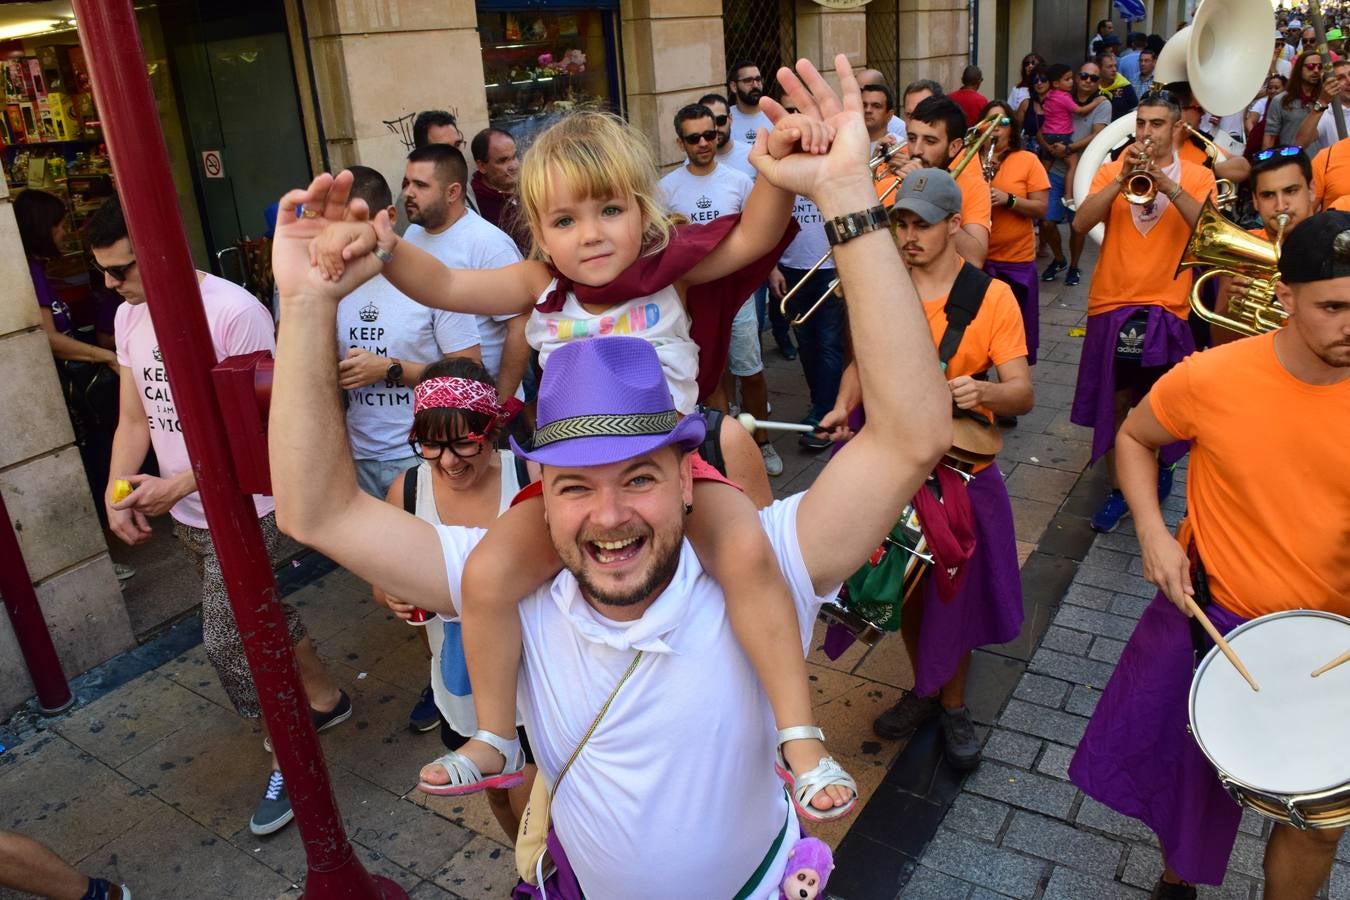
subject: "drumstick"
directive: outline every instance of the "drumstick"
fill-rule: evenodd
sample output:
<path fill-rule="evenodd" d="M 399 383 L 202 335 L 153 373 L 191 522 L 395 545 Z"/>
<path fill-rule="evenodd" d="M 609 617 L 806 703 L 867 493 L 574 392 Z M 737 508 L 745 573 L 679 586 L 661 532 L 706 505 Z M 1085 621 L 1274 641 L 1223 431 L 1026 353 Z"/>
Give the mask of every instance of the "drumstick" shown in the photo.
<path fill-rule="evenodd" d="M 784 431 L 808 433 L 813 433 L 820 429 L 813 426 L 804 424 L 758 420 L 749 413 L 741 413 L 736 420 L 748 431 L 752 433 L 759 428 Z"/>
<path fill-rule="evenodd" d="M 1188 611 L 1198 620 L 1211 639 L 1223 654 L 1250 686 L 1253 691 L 1259 692 L 1259 688 L 1243 663 L 1192 597 L 1186 596 L 1185 600 Z"/>
<path fill-rule="evenodd" d="M 1349 650 L 1320 667 L 1311 673 L 1311 677 L 1317 677 L 1326 672 L 1350 661 L 1350 650 Z"/>

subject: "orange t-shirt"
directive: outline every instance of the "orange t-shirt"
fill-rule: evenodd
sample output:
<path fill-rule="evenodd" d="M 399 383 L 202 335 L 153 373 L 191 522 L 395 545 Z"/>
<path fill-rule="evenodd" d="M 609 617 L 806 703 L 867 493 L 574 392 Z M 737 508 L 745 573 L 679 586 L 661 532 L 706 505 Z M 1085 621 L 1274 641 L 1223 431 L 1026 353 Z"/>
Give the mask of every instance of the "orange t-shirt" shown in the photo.
<path fill-rule="evenodd" d="M 1008 283 L 992 278 L 978 313 L 963 333 L 961 342 L 949 362 L 945 375 L 948 380 L 961 376 L 972 376 L 1028 354 L 1020 308 Z M 948 294 L 924 300 L 923 304 L 935 345 L 939 345 L 948 325 L 945 309 Z"/>
<path fill-rule="evenodd" d="M 1277 360 L 1273 332 L 1194 353 L 1163 376 L 1148 395 L 1152 412 L 1171 434 L 1191 441 L 1187 494 L 1188 518 L 1177 535 L 1184 546 L 1193 534 L 1216 601 L 1244 618 L 1290 609 L 1319 609 L 1350 616 L 1350 482 L 1338 466 L 1350 444 L 1350 379 L 1331 386 L 1308 385 L 1291 376 Z"/>
<path fill-rule="evenodd" d="M 958 187 L 961 191 L 963 199 L 961 214 L 962 218 L 962 225 L 973 224 L 981 225 L 987 228 L 991 228 L 991 202 L 989 192 L 989 184 L 983 178 L 978 160 L 972 160 L 956 181 Z M 889 208 L 894 204 L 898 188 L 886 194 L 896 180 L 894 175 L 889 174 L 873 183 L 878 197 L 885 196 L 884 205 Z"/>
<path fill-rule="evenodd" d="M 1330 208 L 1330 204 L 1342 197 L 1350 194 L 1350 142 L 1350 137 L 1320 150 L 1312 159 L 1313 189 L 1316 201 L 1324 209 Z"/>
<path fill-rule="evenodd" d="M 1192 228 L 1174 208 L 1166 210 L 1146 236 L 1141 234 L 1134 223 L 1130 206 L 1121 192 L 1112 202 L 1105 220 L 1105 235 L 1088 292 L 1089 314 L 1095 315 L 1128 305 L 1160 305 L 1182 319 L 1189 315 L 1188 296 L 1193 281 L 1188 271 L 1173 277 Z M 1214 195 L 1215 179 L 1211 170 L 1182 160 L 1180 186 L 1185 193 L 1199 202 Z M 1101 166 L 1093 180 L 1090 192 L 1096 194 L 1119 174 L 1124 164 L 1123 158 Z"/>
<path fill-rule="evenodd" d="M 1209 157 L 1207 153 L 1203 148 L 1199 147 L 1191 140 L 1184 140 L 1179 150 L 1177 151 L 1183 161 L 1206 167 L 1209 162 Z"/>
<path fill-rule="evenodd" d="M 987 259 L 1000 262 L 1034 262 L 1036 248 L 1033 220 L 1003 206 L 992 207 L 992 224 Z M 1014 151 L 1004 158 L 992 182 L 992 186 L 1022 199 L 1037 191 L 1047 191 L 1051 187 L 1044 167 L 1037 156 L 1027 151 Z"/>
<path fill-rule="evenodd" d="M 1350 211 L 1350 194 L 1346 194 L 1338 197 L 1324 208 L 1327 210 L 1346 211 Z"/>

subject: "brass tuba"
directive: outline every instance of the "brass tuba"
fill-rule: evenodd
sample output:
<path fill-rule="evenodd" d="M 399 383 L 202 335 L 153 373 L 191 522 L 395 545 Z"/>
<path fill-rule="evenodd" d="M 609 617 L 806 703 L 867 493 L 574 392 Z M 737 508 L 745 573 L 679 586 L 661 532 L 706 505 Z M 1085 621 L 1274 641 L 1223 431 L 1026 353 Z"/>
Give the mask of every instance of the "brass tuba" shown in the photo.
<path fill-rule="evenodd" d="M 1224 217 L 1210 199 L 1206 199 L 1177 268 L 1177 275 L 1194 266 L 1209 268 L 1195 282 L 1190 293 L 1190 304 L 1195 314 L 1208 323 L 1221 326 L 1243 335 L 1257 335 L 1283 327 L 1289 315 L 1274 297 L 1274 286 L 1279 277 L 1278 266 L 1280 248 L 1289 217 L 1285 213 L 1277 217 L 1278 229 L 1276 241 L 1272 243 L 1250 234 Z M 1227 314 L 1216 313 L 1200 300 L 1203 284 L 1220 275 L 1241 276 L 1252 280 L 1253 284 L 1243 293 L 1230 298 Z"/>

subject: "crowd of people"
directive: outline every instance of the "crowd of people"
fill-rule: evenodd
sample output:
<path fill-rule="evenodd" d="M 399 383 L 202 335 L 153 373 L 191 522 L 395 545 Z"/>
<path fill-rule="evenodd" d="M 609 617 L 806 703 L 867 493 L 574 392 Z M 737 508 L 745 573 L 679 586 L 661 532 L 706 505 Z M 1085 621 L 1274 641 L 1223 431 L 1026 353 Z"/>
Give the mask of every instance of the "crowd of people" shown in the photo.
<path fill-rule="evenodd" d="M 1034 408 L 1041 283 L 1080 284 L 1087 234 L 1103 225 L 1070 419 L 1092 430 L 1092 463 L 1105 458 L 1114 486 L 1090 522 L 1101 533 L 1133 515 L 1147 578 L 1159 587 L 1092 719 L 1069 773 L 1082 790 L 1158 833 L 1166 866 L 1152 896 L 1180 900 L 1223 878 L 1240 814 L 1184 726 L 1195 646 L 1188 622 L 1195 601 L 1225 630 L 1268 612 L 1306 607 L 1350 615 L 1350 480 L 1309 477 L 1292 459 L 1333 459 L 1350 435 L 1350 216 L 1350 148 L 1327 111 L 1350 101 L 1350 62 L 1324 62 L 1302 20 L 1280 14 L 1263 90 L 1243 112 L 1212 116 L 1189 83 L 1154 81 L 1162 38 L 1099 24 L 1084 59 L 1071 66 L 1028 53 L 1007 100 L 988 98 L 976 65 L 954 86 L 923 79 L 901 86 L 837 59 L 838 92 L 808 63 L 767 75 L 750 60 L 731 65 L 724 90 L 687 98 L 663 135 L 686 159 L 661 176 L 650 139 L 607 112 L 574 111 L 520 153 L 512 134 L 488 127 L 469 140 L 447 111 L 420 114 L 398 194 L 369 166 L 321 177 L 282 198 L 272 250 L 281 326 L 241 287 L 197 273 L 217 356 L 276 352 L 270 458 L 276 496 L 253 498 L 270 553 L 283 531 L 368 580 L 376 601 L 423 630 L 429 674 L 409 727 L 439 733 L 446 752 L 420 769 L 418 789 L 443 796 L 485 791 L 494 817 L 513 840 L 545 806 L 549 869 L 535 856 L 520 864 L 525 895 L 776 897 L 806 823 L 850 815 L 858 787 L 831 755 L 810 705 L 804 657 L 818 610 L 874 555 L 909 504 L 920 509 L 937 563 L 899 622 L 915 688 L 873 723 L 879 736 L 903 739 L 936 718 L 948 763 L 965 772 L 978 766 L 982 747 L 964 698 L 972 650 L 1016 638 L 1024 618 L 1011 505 L 998 464 L 986 458 L 959 476 L 941 461 L 963 442 L 956 423 L 994 434 Z M 151 518 L 166 514 L 201 573 L 206 652 L 239 715 L 257 719 L 259 706 L 196 488 L 126 223 L 114 197 L 86 227 L 94 267 L 120 299 L 105 348 L 66 334 L 57 306 L 39 290 L 54 355 L 120 374 L 118 413 L 101 458 L 85 459 L 112 533 L 130 545 L 149 539 Z M 1242 308 L 1265 276 L 1290 324 L 1251 338 L 1192 314 L 1192 276 L 1176 265 L 1223 180 L 1236 186 L 1229 213 L 1262 242 L 1284 242 L 1277 269 L 1222 278 L 1207 301 L 1218 314 Z M 784 464 L 765 430 L 744 430 L 734 414 L 769 418 L 764 333 L 784 358 L 799 360 L 810 398 L 800 448 L 833 454 L 809 489 L 775 503 L 771 486 Z M 1265 857 L 1270 896 L 1311 898 L 1328 876 L 1339 832 L 1278 826 Z M 289 606 L 285 618 L 317 730 L 339 726 L 353 711 Z M 36 283 L 64 221 L 30 190 L 15 203 Z M 275 756 L 249 828 L 270 835 L 294 817 Z M 1190 451 L 1187 522 L 1175 539 L 1161 521 L 1177 462 Z M 1102 128 L 1128 116 L 1134 141 L 1098 165 L 1083 158 Z M 1293 518 L 1333 525 L 1312 534 Z"/>

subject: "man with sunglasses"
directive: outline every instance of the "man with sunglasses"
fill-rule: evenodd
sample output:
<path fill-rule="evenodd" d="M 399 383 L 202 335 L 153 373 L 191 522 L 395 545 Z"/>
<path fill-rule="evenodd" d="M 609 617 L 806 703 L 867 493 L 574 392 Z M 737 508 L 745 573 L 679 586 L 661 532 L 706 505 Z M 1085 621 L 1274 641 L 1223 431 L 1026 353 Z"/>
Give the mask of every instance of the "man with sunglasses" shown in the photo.
<path fill-rule="evenodd" d="M 1333 63 L 1333 75 L 1322 84 L 1318 98 L 1312 104 L 1307 115 L 1299 126 L 1294 142 L 1301 146 L 1317 145 L 1321 147 L 1330 147 L 1340 140 L 1336 125 L 1332 102 L 1333 98 L 1339 99 L 1342 106 L 1341 114 L 1350 135 L 1350 60 L 1340 59 Z"/>
<path fill-rule="evenodd" d="M 719 164 L 716 147 L 718 135 L 712 110 L 702 104 L 691 104 L 680 109 L 673 118 L 676 136 L 687 157 L 687 163 L 665 175 L 660 182 L 671 209 L 693 222 L 710 222 L 724 215 L 739 213 L 753 186 L 751 179 L 733 168 Z M 758 419 L 767 419 L 768 394 L 761 356 L 758 320 L 754 297 L 749 297 L 741 307 L 732 324 L 727 370 L 740 383 L 743 408 Z M 760 428 L 754 435 L 768 475 L 775 476 L 783 474 L 783 462 L 764 430 Z M 709 405 L 727 412 L 729 403 L 735 398 L 734 383 L 724 378 L 723 385 L 708 400 Z"/>
<path fill-rule="evenodd" d="M 1247 159 L 1239 152 L 1226 155 L 1217 160 L 1213 159 L 1206 144 L 1200 138 L 1181 128 L 1176 131 L 1175 148 L 1180 158 L 1188 162 L 1210 168 L 1217 179 L 1227 179 L 1237 185 L 1247 180 L 1251 167 Z M 1221 120 L 1207 114 L 1204 108 L 1196 99 L 1187 82 L 1178 82 L 1169 85 L 1169 94 L 1180 110 L 1182 123 L 1209 137 L 1214 136 L 1215 131 L 1221 131 Z M 1227 138 L 1220 133 L 1219 142 L 1227 143 Z"/>
<path fill-rule="evenodd" d="M 1159 379 L 1119 432 L 1119 477 L 1135 517 L 1145 578 L 1160 589 L 1141 617 L 1092 716 L 1069 770 L 1070 779 L 1095 800 L 1150 827 L 1158 836 L 1165 869 L 1152 891 L 1154 900 L 1195 900 L 1197 884 L 1221 884 L 1243 815 L 1188 731 L 1188 701 L 1197 649 L 1208 651 L 1209 642 L 1193 640 L 1186 600 L 1198 602 L 1222 634 L 1257 616 L 1298 608 L 1350 615 L 1350 567 L 1346 561 L 1350 480 L 1343 465 L 1318 466 L 1317 461 L 1343 459 L 1350 437 L 1350 272 L 1350 214 L 1335 212 L 1314 215 L 1298 225 L 1283 246 L 1275 294 L 1291 315 L 1285 328 L 1192 355 Z M 1300 830 L 1276 823 L 1264 853 L 1265 898 L 1311 900 L 1327 881 L 1344 828 Z M 1165 525 L 1154 489 L 1159 448 L 1182 440 L 1191 442 L 1186 517 L 1174 539 Z M 1249 739 L 1258 745 L 1267 738 L 1254 726 Z M 1326 660 L 1308 658 L 1306 673 Z M 1290 712 L 1291 721 L 1310 713 Z"/>
<path fill-rule="evenodd" d="M 727 166 L 746 175 L 753 183 L 758 173 L 749 162 L 749 145 L 731 139 L 732 117 L 727 99 L 719 93 L 708 93 L 696 101 L 710 110 L 713 115 L 714 126 L 717 132 L 717 162 L 721 165 Z"/>
<path fill-rule="evenodd" d="M 1191 278 L 1174 278 L 1175 268 L 1206 198 L 1214 194 L 1215 178 L 1207 168 L 1182 160 L 1174 150 L 1181 127 L 1179 109 L 1167 94 L 1155 93 L 1143 98 L 1136 112 L 1136 140 L 1118 160 L 1106 162 L 1095 175 L 1089 195 L 1081 201 L 1071 227 L 1080 237 L 1102 222 L 1106 229 L 1088 293 L 1088 320 L 1071 414 L 1072 423 L 1094 428 L 1091 462 L 1104 457 L 1114 477 L 1113 447 L 1116 432 L 1127 413 L 1165 371 L 1196 349 L 1188 323 Z M 1090 522 L 1094 531 L 1112 532 L 1129 510 L 1120 490 L 1113 489 Z M 1157 489 L 1160 501 L 1170 495 L 1174 465 L 1186 451 L 1184 442 L 1164 448 Z M 1157 190 L 1148 204 L 1132 204 L 1125 199 L 1126 185 L 1136 173 L 1148 173 Z"/>
<path fill-rule="evenodd" d="M 232 705 L 242 718 L 260 719 L 261 711 L 204 512 L 146 298 L 146 292 L 118 197 L 114 195 L 90 218 L 85 230 L 97 270 L 103 274 L 106 287 L 123 297 L 115 318 L 115 341 L 121 377 L 119 420 L 114 437 L 105 503 L 109 528 L 129 546 L 150 540 L 152 518 L 171 514 L 174 534 L 202 576 L 201 613 L 204 649 Z M 198 271 L 201 304 L 218 358 L 276 349 L 271 315 L 249 292 L 224 279 Z M 282 605 L 315 728 L 322 731 L 350 718 L 352 706 L 318 658 L 294 607 Z M 248 826 L 253 835 L 267 835 L 284 827 L 294 816 L 278 764 L 273 755 L 266 787 Z M 278 562 L 280 537 L 272 498 L 255 494 L 253 501 L 270 559 Z M 129 480 L 136 488 L 121 501 L 113 498 L 115 480 Z M 152 445 L 160 475 L 138 474 Z"/>
<path fill-rule="evenodd" d="M 1042 282 L 1054 282 L 1061 271 L 1065 271 L 1065 286 L 1078 286 L 1081 282 L 1080 258 L 1085 245 L 1086 232 L 1073 227 L 1075 213 L 1064 203 L 1066 189 L 1072 194 L 1072 184 L 1068 182 L 1069 170 L 1068 157 L 1083 151 L 1097 134 L 1111 121 L 1110 103 L 1101 102 L 1086 114 L 1071 113 L 1072 130 L 1068 146 L 1056 144 L 1049 149 L 1055 158 L 1049 169 L 1051 188 L 1042 236 L 1055 257 L 1042 276 Z M 1094 62 L 1086 61 L 1079 66 L 1074 77 L 1073 99 L 1083 107 L 1099 95 L 1100 71 Z M 1062 248 L 1059 224 L 1067 222 L 1071 227 L 1067 265 Z"/>
<path fill-rule="evenodd" d="M 731 133 L 732 139 L 748 146 L 753 145 L 758 128 L 771 130 L 773 126 L 765 113 L 759 109 L 759 100 L 763 96 L 766 83 L 757 64 L 747 61 L 741 61 L 732 66 L 728 73 L 728 94 L 735 104 L 733 115 L 735 126 Z"/>

